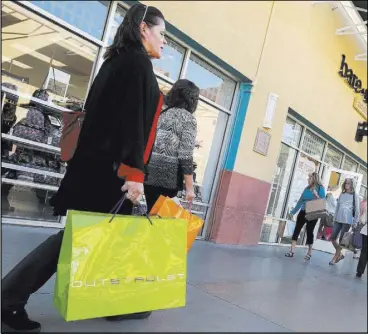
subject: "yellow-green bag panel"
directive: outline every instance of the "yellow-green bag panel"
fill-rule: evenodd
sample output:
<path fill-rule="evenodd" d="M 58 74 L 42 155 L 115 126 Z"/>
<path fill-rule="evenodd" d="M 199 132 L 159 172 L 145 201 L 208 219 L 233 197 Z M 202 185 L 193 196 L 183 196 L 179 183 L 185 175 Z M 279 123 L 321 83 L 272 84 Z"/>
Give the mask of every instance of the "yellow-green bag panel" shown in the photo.
<path fill-rule="evenodd" d="M 167 309 L 174 308 L 184 307 L 186 303 L 186 283 L 184 278 L 181 282 L 170 284 L 154 289 L 150 286 L 145 286 L 145 283 L 139 284 L 139 291 L 136 287 L 131 289 L 121 289 L 118 287 L 108 288 L 104 291 L 97 288 L 95 293 L 90 291 L 95 287 L 82 287 L 76 291 L 69 291 L 69 297 L 73 301 L 69 306 L 65 317 L 63 318 L 67 321 L 72 321 L 124 314 L 128 314 L 141 312 Z M 108 295 L 109 303 L 103 303 Z M 147 285 L 156 284 L 154 283 L 147 283 Z M 177 296 L 175 299 L 171 296 Z"/>
<path fill-rule="evenodd" d="M 72 249 L 72 256 L 68 259 L 61 258 L 69 252 L 62 250 L 59 263 L 70 263 L 68 268 L 58 265 L 57 283 L 55 287 L 55 304 L 66 321 L 71 321 L 120 314 L 125 314 L 185 306 L 186 290 L 186 222 L 181 220 L 163 219 L 152 219 L 152 226 L 145 217 L 123 216 L 116 216 L 113 221 L 109 224 L 110 215 L 79 212 L 68 212 L 67 226 L 65 231 L 72 230 L 72 242 L 68 242 L 65 237 L 62 247 Z M 116 284 L 116 279 L 120 279 L 120 284 Z"/>

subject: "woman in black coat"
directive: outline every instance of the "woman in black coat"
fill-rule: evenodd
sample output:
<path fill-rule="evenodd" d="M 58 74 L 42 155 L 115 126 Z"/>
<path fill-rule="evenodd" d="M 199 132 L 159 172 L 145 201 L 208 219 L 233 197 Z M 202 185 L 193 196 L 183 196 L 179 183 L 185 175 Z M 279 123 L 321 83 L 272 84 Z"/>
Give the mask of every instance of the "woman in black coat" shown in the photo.
<path fill-rule="evenodd" d="M 104 56 L 105 60 L 94 81 L 88 95 L 85 107 L 86 114 L 75 153 L 68 165 L 66 174 L 57 193 L 52 200 L 56 215 L 65 215 L 68 209 L 96 212 L 108 213 L 120 199 L 125 191 L 129 200 L 119 213 L 130 215 L 133 203 L 138 203 L 143 195 L 143 185 L 145 174 L 145 167 L 148 163 L 155 138 L 158 118 L 163 104 L 163 98 L 153 71 L 151 58 L 160 58 L 163 47 L 166 43 L 164 18 L 161 12 L 154 7 L 137 4 L 130 8 L 117 32 L 112 45 L 108 48 Z M 63 231 L 49 238 L 35 249 L 2 279 L 2 329 L 6 331 L 35 332 L 41 330 L 41 325 L 29 319 L 25 310 L 25 306 L 31 294 L 39 290 L 56 272 Z M 109 320 L 129 318 L 143 318 L 149 316 L 150 312 L 122 317 L 113 317 Z"/>

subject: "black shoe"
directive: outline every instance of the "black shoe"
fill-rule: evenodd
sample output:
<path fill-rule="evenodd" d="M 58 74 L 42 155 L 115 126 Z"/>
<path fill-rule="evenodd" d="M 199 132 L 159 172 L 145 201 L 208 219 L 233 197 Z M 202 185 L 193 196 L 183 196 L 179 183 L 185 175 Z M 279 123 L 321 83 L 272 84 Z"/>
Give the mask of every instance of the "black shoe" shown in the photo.
<path fill-rule="evenodd" d="M 36 333 L 40 332 L 41 328 L 40 323 L 30 320 L 25 310 L 21 309 L 22 310 L 6 311 L 2 311 L 2 333 L 11 332 L 19 332 L 26 333 L 30 332 L 32 333 Z"/>
<path fill-rule="evenodd" d="M 126 320 L 139 320 L 146 319 L 153 313 L 149 311 L 149 312 L 134 313 L 132 314 L 123 315 L 111 316 L 105 318 L 107 319 L 105 320 L 114 322 Z"/>
<path fill-rule="evenodd" d="M 362 276 L 362 274 L 360 273 L 356 273 L 356 277 L 358 278 L 361 278 Z"/>

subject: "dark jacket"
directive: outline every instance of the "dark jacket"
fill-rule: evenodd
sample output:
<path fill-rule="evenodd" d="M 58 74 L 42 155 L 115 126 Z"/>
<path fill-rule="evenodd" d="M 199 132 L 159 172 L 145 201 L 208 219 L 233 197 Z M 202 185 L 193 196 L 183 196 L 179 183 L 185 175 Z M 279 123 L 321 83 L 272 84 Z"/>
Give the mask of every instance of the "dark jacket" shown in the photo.
<path fill-rule="evenodd" d="M 76 153 L 85 156 L 99 156 L 113 161 L 116 167 L 125 165 L 125 172 L 120 168 L 120 175 L 127 178 L 143 181 L 143 176 L 145 172 L 145 166 L 148 162 L 155 138 L 157 123 L 162 106 L 162 98 L 156 78 L 154 74 L 152 64 L 148 56 L 141 51 L 131 51 L 121 52 L 119 56 L 104 62 L 91 87 L 85 106 L 86 114 L 80 134 Z M 133 178 L 131 173 L 136 174 Z"/>
<path fill-rule="evenodd" d="M 143 51 L 130 50 L 104 62 L 92 85 L 85 104 L 86 113 L 75 153 L 72 159 L 68 164 L 67 172 L 58 191 L 50 202 L 54 207 L 54 215 L 65 215 L 69 209 L 104 213 L 109 212 L 122 195 L 121 188 L 125 180 L 144 182 L 145 169 L 150 157 L 155 138 L 158 119 L 161 111 L 163 101 L 150 59 Z"/>

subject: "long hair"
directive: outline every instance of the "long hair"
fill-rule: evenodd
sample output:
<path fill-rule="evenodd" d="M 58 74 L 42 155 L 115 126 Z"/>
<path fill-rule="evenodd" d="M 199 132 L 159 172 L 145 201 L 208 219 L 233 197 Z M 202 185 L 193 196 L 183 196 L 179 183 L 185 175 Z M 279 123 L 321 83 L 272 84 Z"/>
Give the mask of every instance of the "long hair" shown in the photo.
<path fill-rule="evenodd" d="M 173 86 L 170 90 L 165 97 L 165 104 L 169 107 L 173 107 L 182 108 L 193 114 L 196 110 L 198 105 L 199 97 L 200 90 L 193 82 L 186 79 L 179 79 Z"/>
<path fill-rule="evenodd" d="M 342 184 L 341 189 L 342 187 L 342 193 L 346 193 L 346 191 L 345 186 L 347 182 L 350 182 L 351 184 L 351 188 L 350 193 L 354 194 L 355 192 L 355 180 L 352 178 L 346 178 Z"/>
<path fill-rule="evenodd" d="M 103 57 L 105 60 L 116 56 L 119 52 L 119 50 L 126 50 L 132 48 L 144 50 L 140 28 L 141 23 L 145 22 L 150 28 L 159 24 L 159 19 L 164 20 L 164 17 L 160 10 L 152 6 L 147 6 L 140 4 L 134 4 L 127 12 L 115 35 L 112 45 L 108 47 Z"/>
<path fill-rule="evenodd" d="M 310 175 L 312 179 L 312 185 L 308 187 L 311 189 L 312 188 L 317 188 L 319 186 L 323 186 L 321 178 L 319 174 L 315 172 L 311 173 Z"/>

